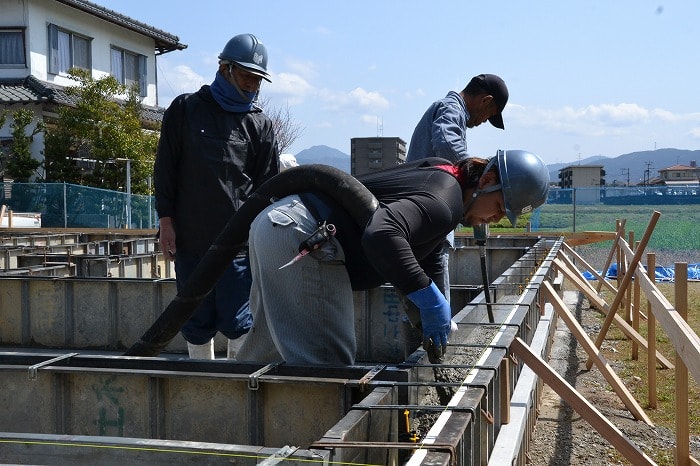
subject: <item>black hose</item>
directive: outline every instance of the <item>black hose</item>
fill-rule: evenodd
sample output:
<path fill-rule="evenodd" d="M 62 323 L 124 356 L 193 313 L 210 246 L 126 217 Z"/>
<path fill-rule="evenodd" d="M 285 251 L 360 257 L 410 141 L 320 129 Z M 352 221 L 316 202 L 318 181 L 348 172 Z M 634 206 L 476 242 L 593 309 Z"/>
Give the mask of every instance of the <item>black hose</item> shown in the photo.
<path fill-rule="evenodd" d="M 239 251 L 247 244 L 250 226 L 257 215 L 274 201 L 289 195 L 307 192 L 320 192 L 334 199 L 351 217 L 362 231 L 378 206 L 378 202 L 372 193 L 354 177 L 334 167 L 325 165 L 303 165 L 288 169 L 265 182 L 254 192 L 230 219 L 176 296 L 144 335 L 123 354 L 127 356 L 157 356 L 177 334 L 199 305 L 209 293 Z"/>

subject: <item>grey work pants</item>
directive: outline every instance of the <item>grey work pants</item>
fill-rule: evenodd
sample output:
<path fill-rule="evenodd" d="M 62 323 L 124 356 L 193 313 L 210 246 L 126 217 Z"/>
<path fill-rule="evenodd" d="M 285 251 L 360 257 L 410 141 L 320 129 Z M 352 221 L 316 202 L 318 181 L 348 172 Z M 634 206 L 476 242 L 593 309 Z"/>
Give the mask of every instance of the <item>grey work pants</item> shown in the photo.
<path fill-rule="evenodd" d="M 288 196 L 274 203 L 259 214 L 250 226 L 249 249 L 252 278 L 250 305 L 254 323 L 237 356 L 236 360 L 263 363 L 285 361 L 289 364 L 353 365 L 356 353 L 355 325 L 352 289 L 344 263 L 344 252 L 339 242 L 334 238 L 297 262 L 280 270 L 281 266 L 297 255 L 300 243 L 312 234 L 319 224 L 297 196 Z"/>

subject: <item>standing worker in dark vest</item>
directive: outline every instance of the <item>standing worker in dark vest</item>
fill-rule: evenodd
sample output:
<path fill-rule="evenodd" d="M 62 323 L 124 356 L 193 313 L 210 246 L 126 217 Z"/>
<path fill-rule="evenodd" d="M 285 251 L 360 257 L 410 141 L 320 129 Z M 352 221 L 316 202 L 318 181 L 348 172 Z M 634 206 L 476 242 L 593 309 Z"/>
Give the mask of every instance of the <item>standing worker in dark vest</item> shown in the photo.
<path fill-rule="evenodd" d="M 211 85 L 205 85 L 196 93 L 179 95 L 165 112 L 154 170 L 156 206 L 160 222 L 160 245 L 167 259 L 174 260 L 178 292 L 229 219 L 259 185 L 279 172 L 278 150 L 272 122 L 256 104 L 262 79 L 271 80 L 267 71 L 268 55 L 265 47 L 253 34 L 239 34 L 228 41 L 219 57 L 219 64 L 215 79 Z M 234 353 L 253 323 L 248 303 L 251 278 L 248 254 L 244 252 L 236 257 L 182 329 L 191 359 L 214 359 L 213 338 L 219 331 L 229 339 L 229 358 Z"/>

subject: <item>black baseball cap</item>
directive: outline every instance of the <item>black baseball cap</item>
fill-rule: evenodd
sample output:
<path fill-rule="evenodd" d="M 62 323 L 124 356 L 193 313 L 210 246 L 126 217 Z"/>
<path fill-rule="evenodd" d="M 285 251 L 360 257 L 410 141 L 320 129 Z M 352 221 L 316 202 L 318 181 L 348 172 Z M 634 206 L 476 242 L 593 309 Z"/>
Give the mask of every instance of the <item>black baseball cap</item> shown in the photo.
<path fill-rule="evenodd" d="M 508 90 L 503 79 L 496 75 L 492 74 L 481 74 L 472 78 L 467 87 L 471 89 L 480 89 L 482 92 L 492 96 L 499 110 L 498 114 L 494 115 L 493 117 L 489 118 L 489 122 L 496 128 L 504 129 L 504 125 L 502 116 L 502 112 L 506 106 L 509 96 Z"/>

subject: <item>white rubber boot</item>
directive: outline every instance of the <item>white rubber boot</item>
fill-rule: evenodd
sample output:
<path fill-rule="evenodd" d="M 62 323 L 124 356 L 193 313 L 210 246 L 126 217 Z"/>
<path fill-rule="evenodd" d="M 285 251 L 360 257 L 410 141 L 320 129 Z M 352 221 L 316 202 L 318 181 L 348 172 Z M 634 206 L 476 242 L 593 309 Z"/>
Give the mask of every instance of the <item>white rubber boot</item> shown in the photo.
<path fill-rule="evenodd" d="M 211 360 L 215 359 L 214 352 L 214 341 L 212 338 L 210 341 L 204 344 L 200 345 L 196 345 L 188 342 L 187 345 L 190 359 L 200 359 Z"/>
<path fill-rule="evenodd" d="M 236 339 L 228 339 L 227 355 L 227 359 L 234 360 L 236 355 L 237 354 L 247 335 L 247 333 Z"/>

